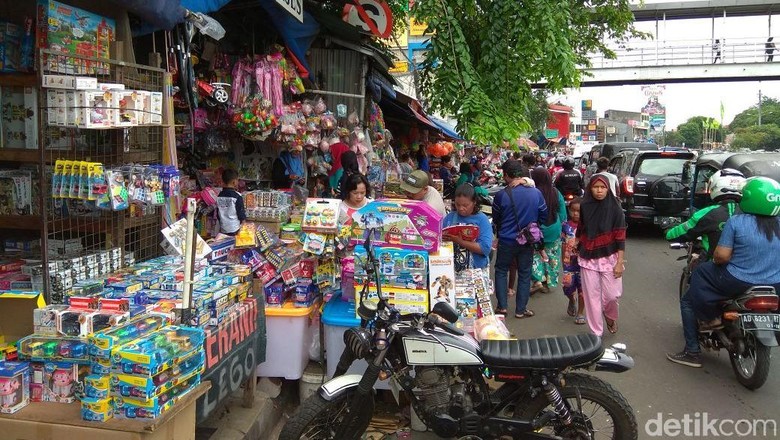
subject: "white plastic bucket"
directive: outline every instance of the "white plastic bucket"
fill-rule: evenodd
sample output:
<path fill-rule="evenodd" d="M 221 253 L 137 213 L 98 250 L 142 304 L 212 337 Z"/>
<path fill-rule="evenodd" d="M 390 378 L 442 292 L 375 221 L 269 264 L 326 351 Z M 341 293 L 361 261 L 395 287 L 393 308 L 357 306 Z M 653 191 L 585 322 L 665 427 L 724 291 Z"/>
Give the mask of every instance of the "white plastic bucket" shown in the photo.
<path fill-rule="evenodd" d="M 309 362 L 302 375 L 299 381 L 299 396 L 301 403 L 305 400 L 316 393 L 319 387 L 323 384 L 324 376 L 322 369 L 318 363 L 313 362 Z"/>

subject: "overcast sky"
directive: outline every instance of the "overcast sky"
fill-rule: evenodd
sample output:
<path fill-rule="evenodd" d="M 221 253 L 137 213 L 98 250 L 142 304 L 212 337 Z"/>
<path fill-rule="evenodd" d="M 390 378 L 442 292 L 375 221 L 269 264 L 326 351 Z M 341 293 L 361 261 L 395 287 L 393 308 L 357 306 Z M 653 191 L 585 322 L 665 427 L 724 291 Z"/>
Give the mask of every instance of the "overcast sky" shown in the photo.
<path fill-rule="evenodd" d="M 675 128 L 692 116 L 702 115 L 720 119 L 720 107 L 722 101 L 724 109 L 724 123 L 728 124 L 736 114 L 757 103 L 760 88 L 765 96 L 780 98 L 780 81 L 746 81 L 742 82 L 716 83 L 666 84 L 664 92 L 659 101 L 667 107 L 667 130 Z M 578 90 L 571 90 L 564 96 L 555 96 L 559 100 L 575 109 L 575 119 L 579 119 L 581 99 L 592 99 L 593 109 L 598 111 L 599 117 L 603 117 L 604 111 L 609 109 L 637 111 L 648 101 L 639 85 L 631 86 L 599 87 L 588 87 Z M 728 46 L 730 41 L 734 42 L 739 39 L 766 39 L 769 35 L 769 17 L 745 17 L 725 18 L 720 17 L 715 19 L 714 35 L 724 41 L 724 54 L 728 57 Z M 695 20 L 670 20 L 658 23 L 659 44 L 673 40 L 706 40 L 712 37 L 712 19 L 697 19 Z M 775 62 L 780 62 L 780 15 L 773 15 L 772 20 L 772 34 L 776 35 L 778 50 L 775 55 Z M 641 22 L 636 24 L 639 30 L 655 34 L 656 26 L 655 22 Z M 655 40 L 640 43 L 647 45 L 655 45 Z M 664 3 L 664 1 L 646 0 L 646 3 Z"/>

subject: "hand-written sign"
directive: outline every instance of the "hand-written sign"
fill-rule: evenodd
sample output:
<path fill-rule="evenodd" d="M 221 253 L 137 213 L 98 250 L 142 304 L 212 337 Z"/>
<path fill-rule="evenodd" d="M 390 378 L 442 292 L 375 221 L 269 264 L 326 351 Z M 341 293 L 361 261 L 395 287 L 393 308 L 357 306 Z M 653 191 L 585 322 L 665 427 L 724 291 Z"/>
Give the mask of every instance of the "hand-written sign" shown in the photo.
<path fill-rule="evenodd" d="M 243 301 L 237 312 L 228 317 L 219 327 L 209 327 L 206 331 L 204 346 L 206 359 L 205 372 L 202 376 L 203 381 L 209 380 L 212 384 L 211 389 L 197 401 L 197 423 L 203 421 L 231 394 L 240 388 L 247 379 L 254 378 L 257 365 L 265 361 L 265 347 L 266 343 L 263 301 L 256 298 L 249 298 Z"/>

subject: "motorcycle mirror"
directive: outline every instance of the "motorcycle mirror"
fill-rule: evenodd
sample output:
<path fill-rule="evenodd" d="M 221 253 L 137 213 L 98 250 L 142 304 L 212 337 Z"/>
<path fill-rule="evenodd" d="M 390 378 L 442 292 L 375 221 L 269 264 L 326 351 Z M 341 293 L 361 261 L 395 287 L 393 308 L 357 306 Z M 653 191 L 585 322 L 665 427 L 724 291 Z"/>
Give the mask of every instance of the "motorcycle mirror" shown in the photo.
<path fill-rule="evenodd" d="M 457 322 L 458 318 L 458 314 L 456 310 L 447 302 L 440 302 L 435 304 L 431 312 L 437 314 L 448 322 L 453 323 Z"/>

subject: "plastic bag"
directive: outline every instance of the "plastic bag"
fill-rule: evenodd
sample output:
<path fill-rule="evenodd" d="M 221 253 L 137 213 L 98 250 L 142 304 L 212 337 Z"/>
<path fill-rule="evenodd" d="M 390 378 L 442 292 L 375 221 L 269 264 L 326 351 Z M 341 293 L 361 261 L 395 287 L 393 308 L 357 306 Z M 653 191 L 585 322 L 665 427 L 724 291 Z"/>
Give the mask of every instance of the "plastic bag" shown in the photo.
<path fill-rule="evenodd" d="M 474 324 L 475 337 L 478 341 L 487 340 L 507 340 L 511 339 L 511 335 L 506 326 L 505 323 L 494 315 L 490 315 L 477 319 Z"/>
<path fill-rule="evenodd" d="M 256 247 L 257 243 L 256 231 L 256 227 L 254 223 L 248 222 L 244 222 L 241 226 L 238 232 L 235 237 L 236 242 L 235 245 L 236 248 L 251 248 Z"/>
<path fill-rule="evenodd" d="M 324 360 L 322 357 L 320 339 L 320 326 L 317 318 L 312 324 L 311 328 L 312 330 L 312 334 L 311 343 L 308 351 L 310 361 L 323 362 Z"/>

